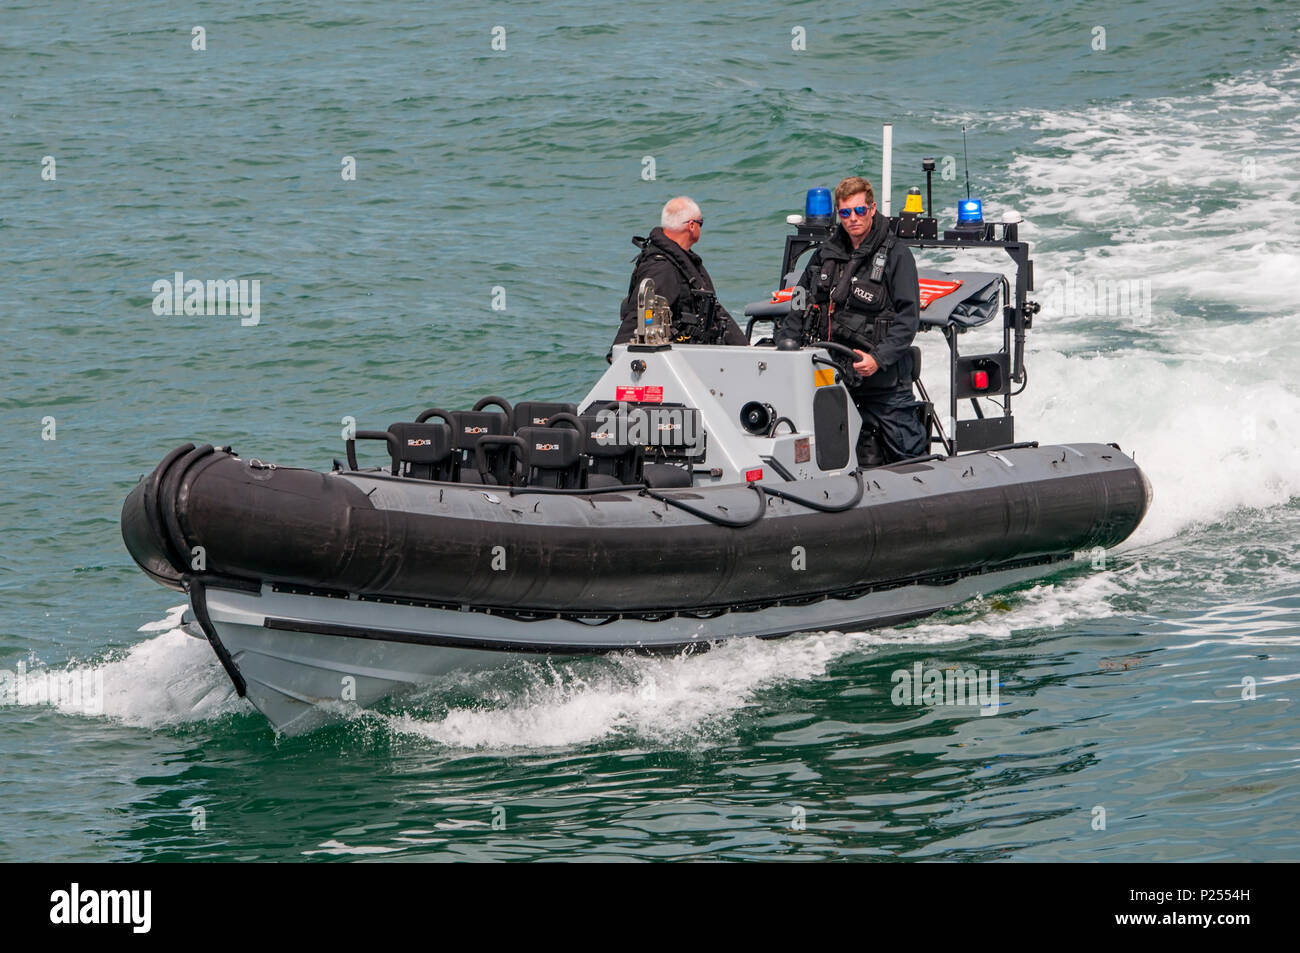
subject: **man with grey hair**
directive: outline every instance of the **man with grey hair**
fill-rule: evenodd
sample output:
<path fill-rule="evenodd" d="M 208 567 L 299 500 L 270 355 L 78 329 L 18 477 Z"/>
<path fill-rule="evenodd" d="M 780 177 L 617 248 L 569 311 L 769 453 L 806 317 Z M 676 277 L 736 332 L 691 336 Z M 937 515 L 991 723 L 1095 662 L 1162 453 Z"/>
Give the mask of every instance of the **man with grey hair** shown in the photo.
<path fill-rule="evenodd" d="M 656 293 L 667 300 L 671 309 L 674 338 L 678 343 L 701 343 L 708 331 L 709 313 L 713 315 L 714 326 L 721 329 L 721 343 L 742 346 L 748 343 L 743 333 L 729 314 L 717 301 L 714 286 L 700 258 L 691 248 L 700 238 L 704 221 L 698 205 L 689 197 L 680 196 L 670 199 L 663 207 L 660 226 L 652 230 L 649 238 L 635 237 L 632 242 L 642 250 L 636 260 L 627 295 L 620 308 L 621 325 L 613 343 L 618 344 L 630 341 L 637 325 L 637 291 L 644 278 L 653 278 Z"/>

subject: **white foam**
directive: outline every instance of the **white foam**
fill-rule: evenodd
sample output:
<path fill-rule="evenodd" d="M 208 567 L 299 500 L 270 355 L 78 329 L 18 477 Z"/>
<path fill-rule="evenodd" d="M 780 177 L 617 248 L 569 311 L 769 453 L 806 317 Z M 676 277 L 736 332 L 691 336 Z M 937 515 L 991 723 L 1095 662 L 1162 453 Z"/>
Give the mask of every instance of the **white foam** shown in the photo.
<path fill-rule="evenodd" d="M 1300 356 L 1295 328 L 1300 312 L 1300 181 L 1290 171 L 1300 143 L 1300 63 L 1300 58 L 1277 70 L 1248 72 L 1191 95 L 1057 112 L 1025 112 L 1006 118 L 1041 131 L 1039 141 L 1011 164 L 1012 179 L 1000 200 L 1026 215 L 1022 235 L 1033 243 L 1038 290 L 1068 272 L 1087 281 L 1150 281 L 1152 306 L 1150 315 L 1083 316 L 1044 309 L 1029 337 L 1030 385 L 1018 402 L 1017 437 L 1048 442 L 1115 441 L 1136 456 L 1154 486 L 1154 505 L 1131 545 L 1159 540 L 1242 507 L 1270 507 L 1300 496 L 1300 443 L 1293 429 L 1300 416 L 1300 391 L 1294 371 Z M 1109 237 L 1102 242 L 1079 239 L 1099 229 Z"/>
<path fill-rule="evenodd" d="M 1261 508 L 1283 504 L 1300 493 L 1300 443 L 1293 435 L 1294 420 L 1300 419 L 1300 394 L 1272 375 L 1253 381 L 1243 372 L 1224 372 L 1224 366 L 1206 357 L 1170 363 L 1156 356 L 1132 352 L 1083 357 L 1040 351 L 1032 364 L 1038 377 L 1052 380 L 1054 393 L 1030 389 L 1021 404 L 1020 431 L 1064 443 L 1098 438 L 1116 441 L 1139 462 L 1155 492 L 1151 510 L 1128 546 L 1140 545 L 1170 537 L 1191 525 L 1211 521 L 1241 507 Z"/>
<path fill-rule="evenodd" d="M 65 714 L 106 717 L 134 727 L 155 728 L 182 723 L 209 720 L 231 713 L 251 710 L 249 703 L 238 697 L 208 644 L 173 628 L 130 648 L 123 656 L 85 665 L 72 665 L 59 674 L 77 678 L 82 684 L 102 685 L 102 703 L 89 710 L 83 700 L 77 704 L 63 703 L 55 706 Z"/>
<path fill-rule="evenodd" d="M 455 747 L 497 749 L 553 747 L 589 743 L 615 736 L 631 736 L 657 741 L 706 742 L 732 714 L 753 703 L 758 691 L 781 681 L 819 677 L 832 659 L 854 649 L 853 638 L 837 633 L 814 636 L 796 636 L 775 642 L 751 640 L 726 644 L 704 654 L 670 657 L 621 656 L 582 664 L 536 664 L 526 688 L 492 693 L 483 706 L 454 708 L 440 718 L 424 719 L 407 713 L 388 718 L 391 730 Z"/>
<path fill-rule="evenodd" d="M 186 602 L 168 609 L 165 619 L 145 623 L 136 630 L 142 632 L 167 631 L 178 628 L 185 610 L 189 607 Z"/>
<path fill-rule="evenodd" d="M 903 628 L 887 628 L 860 635 L 862 642 L 878 645 L 901 644 L 941 644 L 970 639 L 1005 639 L 1020 631 L 1057 627 L 1076 620 L 1105 618 L 1114 614 L 1110 598 L 1130 591 L 1125 579 L 1132 576 L 1136 567 L 1128 566 L 1123 569 L 1103 569 L 1061 582 L 1037 584 L 1028 590 L 1007 595 L 987 596 L 964 604 L 957 618 L 928 619 Z"/>
<path fill-rule="evenodd" d="M 943 645 L 973 638 L 1003 638 L 1021 630 L 1059 625 L 1070 620 L 1111 615 L 1110 597 L 1129 592 L 1141 568 L 1132 566 L 1041 585 L 1009 596 L 972 600 L 942 620 L 860 633 L 811 633 L 770 641 L 750 639 L 732 641 L 702 654 L 669 657 L 621 656 L 571 663 L 523 661 L 508 675 L 509 687 L 491 687 L 503 679 L 491 673 L 468 673 L 430 690 L 436 693 L 466 689 L 481 701 L 432 717 L 350 710 L 344 716 L 400 734 L 456 748 L 503 751 L 574 746 L 618 738 L 700 747 L 726 738 L 734 715 L 760 702 L 763 691 L 823 677 L 834 664 L 891 646 Z M 68 672 L 94 674 L 103 678 L 103 716 L 144 729 L 207 720 L 252 709 L 237 697 L 207 644 L 174 628 L 131 648 L 123 657 L 87 666 L 71 666 Z M 319 845 L 322 853 L 349 853 L 355 849 L 336 841 Z"/>
<path fill-rule="evenodd" d="M 1123 579 L 1134 567 L 1100 571 L 999 599 L 973 600 L 948 619 L 863 633 L 829 632 L 797 635 L 774 641 L 747 639 L 731 641 L 703 654 L 665 658 L 626 655 L 598 662 L 534 664 L 532 678 L 521 688 L 485 692 L 482 704 L 454 708 L 439 717 L 424 717 L 407 711 L 396 715 L 376 715 L 391 732 L 456 748 L 504 751 L 573 746 L 621 738 L 704 748 L 725 739 L 734 715 L 760 702 L 764 691 L 824 677 L 832 665 L 891 646 L 943 645 L 975 638 L 1004 638 L 1016 631 L 1060 625 L 1069 620 L 1112 616 L 1110 597 L 1130 591 Z"/>
<path fill-rule="evenodd" d="M 334 839 L 330 839 L 320 844 L 318 849 L 306 850 L 301 852 L 307 856 L 322 854 L 336 856 L 371 855 L 401 852 L 404 848 L 397 847 L 386 847 L 377 845 L 351 846 Z"/>

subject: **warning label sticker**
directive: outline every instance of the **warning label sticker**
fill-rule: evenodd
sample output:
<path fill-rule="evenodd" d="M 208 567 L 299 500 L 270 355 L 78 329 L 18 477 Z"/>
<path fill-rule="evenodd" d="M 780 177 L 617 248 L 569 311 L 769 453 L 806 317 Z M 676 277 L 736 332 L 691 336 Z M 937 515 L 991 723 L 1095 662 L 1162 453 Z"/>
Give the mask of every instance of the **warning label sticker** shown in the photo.
<path fill-rule="evenodd" d="M 616 400 L 637 403 L 663 403 L 663 386 L 617 386 L 616 391 Z"/>

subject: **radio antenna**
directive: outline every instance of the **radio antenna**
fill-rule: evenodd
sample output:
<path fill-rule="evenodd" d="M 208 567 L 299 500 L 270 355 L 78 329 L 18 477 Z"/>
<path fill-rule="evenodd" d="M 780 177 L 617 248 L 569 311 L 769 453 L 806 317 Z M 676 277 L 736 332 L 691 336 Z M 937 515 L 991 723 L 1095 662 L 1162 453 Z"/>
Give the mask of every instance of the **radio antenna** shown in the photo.
<path fill-rule="evenodd" d="M 969 163 L 966 140 L 966 127 L 964 123 L 962 128 L 963 134 L 963 151 L 965 167 L 966 189 L 966 196 L 968 200 L 971 194 L 969 174 Z"/>

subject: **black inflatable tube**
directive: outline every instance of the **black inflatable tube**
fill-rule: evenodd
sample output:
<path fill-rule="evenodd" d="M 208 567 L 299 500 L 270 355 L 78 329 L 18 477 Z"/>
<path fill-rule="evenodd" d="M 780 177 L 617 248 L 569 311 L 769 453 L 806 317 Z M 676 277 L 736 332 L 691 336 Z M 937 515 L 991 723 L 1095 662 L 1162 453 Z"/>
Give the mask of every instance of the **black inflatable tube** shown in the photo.
<path fill-rule="evenodd" d="M 167 561 L 178 573 L 183 571 L 184 562 L 180 562 L 179 555 L 171 552 L 166 543 L 167 537 L 162 508 L 159 501 L 161 483 L 164 477 L 176 461 L 195 449 L 195 444 L 187 442 L 169 452 L 145 480 L 143 488 L 143 501 L 144 514 L 150 529 L 164 544 L 164 551 L 168 557 Z"/>
<path fill-rule="evenodd" d="M 188 571 L 191 553 L 191 546 L 180 524 L 177 505 L 181 484 L 188 470 L 205 457 L 214 452 L 212 445 L 205 444 L 190 451 L 169 469 L 162 479 L 158 497 L 169 550 L 175 558 L 173 564 L 183 572 Z"/>
<path fill-rule="evenodd" d="M 911 464 L 925 463 L 935 461 L 942 461 L 949 458 L 944 454 L 936 453 L 928 454 L 906 458 L 889 463 L 880 465 L 871 469 L 885 470 L 897 468 Z"/>
<path fill-rule="evenodd" d="M 530 494 L 551 495 L 573 497 L 584 497 L 590 495 L 607 495 L 619 493 L 635 494 L 648 488 L 647 484 L 639 483 L 637 484 L 620 484 L 598 487 L 590 487 L 578 489 L 532 486 L 500 488 L 506 489 L 511 497 Z M 448 485 L 464 486 L 467 484 L 443 484 Z"/>
<path fill-rule="evenodd" d="M 149 513 L 156 520 L 158 516 L 156 508 L 145 505 L 145 481 L 141 480 L 124 501 L 121 518 L 121 533 L 128 552 L 144 572 L 157 583 L 171 589 L 183 591 L 180 578 L 181 572 L 173 563 L 172 558 L 166 549 L 162 533 L 150 524 Z"/>
<path fill-rule="evenodd" d="M 1139 468 L 1117 454 L 1111 461 L 1092 452 L 1078 469 L 1059 475 L 1038 450 L 1020 450 L 1015 475 L 1000 466 L 968 479 L 963 470 L 974 456 L 935 464 L 937 472 L 918 485 L 912 475 L 883 472 L 873 481 L 884 489 L 843 512 L 819 512 L 796 500 L 755 520 L 744 531 L 718 522 L 717 503 L 737 508 L 749 497 L 744 486 L 655 493 L 688 515 L 668 517 L 632 487 L 610 488 L 609 493 L 534 495 L 541 505 L 508 506 L 512 496 L 485 500 L 486 486 L 459 486 L 368 475 L 331 475 L 293 468 L 259 471 L 218 450 L 187 473 L 175 518 L 187 543 L 206 547 L 209 573 L 267 582 L 435 603 L 594 614 L 745 604 L 774 597 L 789 601 L 911 578 L 959 575 L 1119 543 L 1131 533 L 1147 510 L 1147 486 Z M 153 579 L 175 587 L 167 540 L 148 525 L 141 484 L 130 494 L 123 510 L 123 537 L 132 555 Z M 808 572 L 790 571 L 794 546 L 806 549 Z M 508 554 L 505 567 L 493 568 L 494 551 Z"/>
<path fill-rule="evenodd" d="M 766 512 L 767 504 L 762 488 L 754 484 L 747 485 L 757 491 L 760 503 L 757 511 L 752 517 L 745 519 L 735 519 L 697 508 L 685 502 L 647 488 L 641 494 L 673 506 L 716 525 L 732 528 L 746 528 L 758 522 Z"/>
<path fill-rule="evenodd" d="M 852 498 L 844 504 L 828 505 L 815 501 L 772 487 L 764 485 L 759 485 L 760 489 L 767 494 L 824 513 L 836 513 L 846 511 L 856 506 L 861 500 L 865 492 L 865 481 L 861 470 L 856 470 L 852 473 L 856 481 L 856 491 Z"/>

